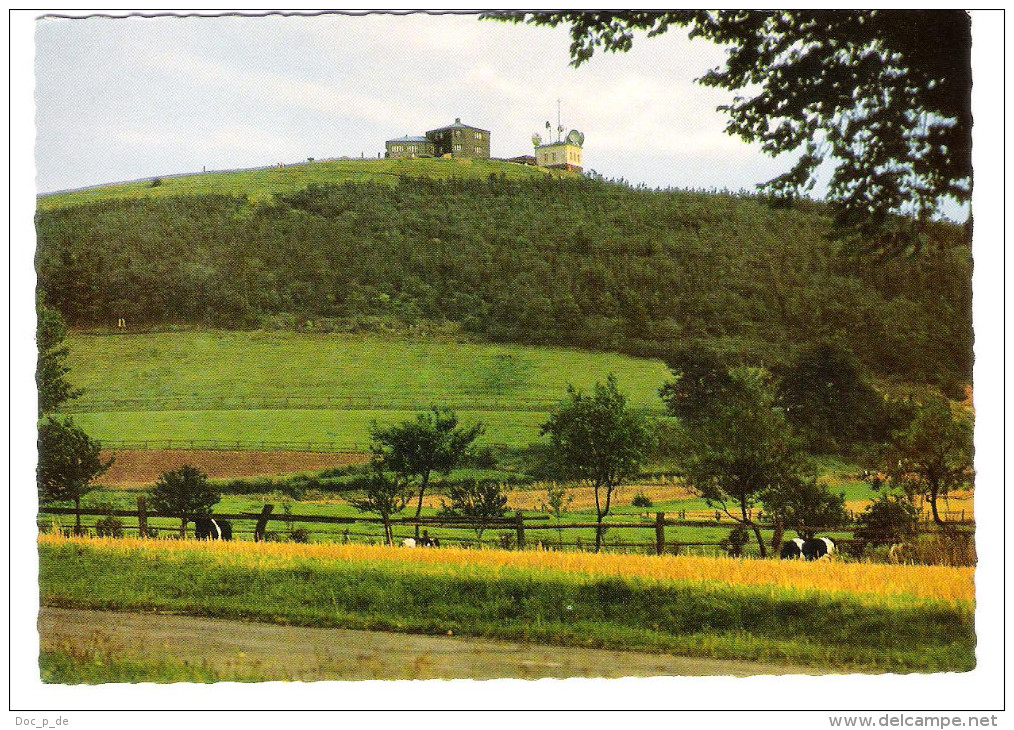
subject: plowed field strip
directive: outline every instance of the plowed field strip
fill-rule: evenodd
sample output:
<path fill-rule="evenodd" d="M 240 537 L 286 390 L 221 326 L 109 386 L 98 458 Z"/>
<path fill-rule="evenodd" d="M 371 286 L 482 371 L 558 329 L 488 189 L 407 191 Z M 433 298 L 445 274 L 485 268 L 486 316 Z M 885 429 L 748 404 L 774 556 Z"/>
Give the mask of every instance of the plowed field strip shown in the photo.
<path fill-rule="evenodd" d="M 212 478 L 229 478 L 271 476 L 304 472 L 312 472 L 368 461 L 368 455 L 359 453 L 331 453 L 275 451 L 149 450 L 119 450 L 103 453 L 103 458 L 113 455 L 115 459 L 111 468 L 96 482 L 102 486 L 121 487 L 133 487 L 153 484 L 162 472 L 188 464 L 198 467 Z"/>

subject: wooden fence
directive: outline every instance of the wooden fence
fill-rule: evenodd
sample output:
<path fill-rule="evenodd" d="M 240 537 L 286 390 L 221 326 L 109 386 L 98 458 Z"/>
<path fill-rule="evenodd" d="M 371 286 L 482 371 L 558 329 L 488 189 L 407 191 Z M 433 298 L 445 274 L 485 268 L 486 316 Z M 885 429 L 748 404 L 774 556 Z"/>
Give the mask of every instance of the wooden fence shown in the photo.
<path fill-rule="evenodd" d="M 548 412 L 558 404 L 558 399 L 532 398 L 513 398 L 508 401 L 494 397 L 443 398 L 420 395 L 403 398 L 393 398 L 389 396 L 351 395 L 346 396 L 326 395 L 276 395 L 169 396 L 148 398 L 106 397 L 85 397 L 62 404 L 60 410 L 66 413 L 128 410 L 159 411 L 191 410 L 338 410 L 427 411 L 434 405 L 460 411 L 505 411 Z M 646 410 L 660 414 L 665 412 L 658 406 Z"/>
<path fill-rule="evenodd" d="M 392 526 L 431 528 L 455 531 L 474 531 L 480 527 L 484 530 L 501 531 L 499 538 L 504 547 L 523 549 L 534 545 L 563 547 L 562 539 L 542 538 L 546 531 L 557 531 L 559 537 L 564 531 L 596 529 L 596 522 L 556 522 L 547 514 L 528 514 L 518 511 L 514 515 L 478 521 L 456 516 L 399 517 L 390 519 Z M 635 521 L 605 521 L 603 528 L 624 528 L 651 531 L 654 539 L 646 542 L 631 542 L 609 541 L 607 548 L 635 548 L 660 555 L 687 547 L 722 546 L 724 541 L 667 541 L 666 528 L 684 527 L 695 528 L 731 528 L 738 524 L 727 520 L 693 520 L 667 517 L 664 512 L 656 512 L 653 517 Z M 271 522 L 283 522 L 291 527 L 296 524 L 363 525 L 379 528 L 384 522 L 379 518 L 362 515 L 346 516 L 299 514 L 274 512 L 274 504 L 265 504 L 260 512 L 216 513 L 212 517 L 238 522 L 254 522 L 253 530 L 233 529 L 236 534 L 252 533 L 255 542 L 273 537 L 267 528 Z M 148 520 L 153 518 L 182 519 L 180 514 L 154 513 L 146 509 L 145 497 L 139 497 L 136 510 L 84 508 L 80 512 L 81 516 L 132 518 L 136 524 L 123 528 L 134 530 L 143 535 L 150 534 Z M 836 542 L 846 545 L 854 541 L 855 525 L 840 527 L 808 527 L 813 532 L 853 534 L 852 538 L 836 538 Z M 356 532 L 346 529 L 341 535 L 342 541 L 350 541 L 354 537 L 374 541 L 382 538 L 381 531 Z M 39 515 L 78 515 L 74 508 L 42 506 Z M 951 522 L 947 527 L 969 534 L 974 528 L 974 521 Z M 472 542 L 471 538 L 442 535 L 440 539 L 452 542 Z M 586 544 L 579 538 L 567 546 L 583 549 Z M 921 527 L 922 532 L 940 531 L 933 523 Z M 761 530 L 775 530 L 779 526 L 772 524 L 761 524 Z M 874 538 L 870 542 L 894 542 L 893 538 Z M 793 531 L 794 527 L 785 527 L 786 531 Z M 85 527 L 95 529 L 94 523 Z"/>

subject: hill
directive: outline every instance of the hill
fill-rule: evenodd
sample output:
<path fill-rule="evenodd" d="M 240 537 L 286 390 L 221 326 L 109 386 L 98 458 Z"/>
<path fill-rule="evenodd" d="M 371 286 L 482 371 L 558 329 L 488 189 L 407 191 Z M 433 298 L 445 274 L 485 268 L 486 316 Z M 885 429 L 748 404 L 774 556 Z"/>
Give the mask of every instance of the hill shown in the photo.
<path fill-rule="evenodd" d="M 546 176 L 565 177 L 574 173 L 553 171 L 495 160 L 469 159 L 341 159 L 317 161 L 264 168 L 158 176 L 136 181 L 108 184 L 42 195 L 37 198 L 38 210 L 50 210 L 110 200 L 212 195 L 247 196 L 253 202 L 269 202 L 275 194 L 294 192 L 309 185 L 322 183 L 369 182 L 394 185 L 403 177 L 424 177 L 437 180 L 453 178 L 486 180 L 491 173 L 513 180 L 532 179 Z"/>
<path fill-rule="evenodd" d="M 124 316 L 132 329 L 153 327 L 282 328 L 319 332 L 360 332 L 435 326 L 461 331 L 476 340 L 558 345 L 662 357 L 676 345 L 694 342 L 723 351 L 745 362 L 769 365 L 785 359 L 799 346 L 818 340 L 835 340 L 848 346 L 878 375 L 942 383 L 969 382 L 971 369 L 971 253 L 956 225 L 932 226 L 925 256 L 861 264 L 839 256 L 820 206 L 809 204 L 780 210 L 753 196 L 649 190 L 582 178 L 553 179 L 534 169 L 494 162 L 446 166 L 447 160 L 388 161 L 402 173 L 359 182 L 315 183 L 274 194 L 242 177 L 220 179 L 215 193 L 179 197 L 150 186 L 142 196 L 58 207 L 51 199 L 37 212 L 39 286 L 75 327 L 108 327 Z M 377 162 L 350 162 L 347 173 L 378 171 Z M 428 175 L 468 169 L 474 177 Z"/>

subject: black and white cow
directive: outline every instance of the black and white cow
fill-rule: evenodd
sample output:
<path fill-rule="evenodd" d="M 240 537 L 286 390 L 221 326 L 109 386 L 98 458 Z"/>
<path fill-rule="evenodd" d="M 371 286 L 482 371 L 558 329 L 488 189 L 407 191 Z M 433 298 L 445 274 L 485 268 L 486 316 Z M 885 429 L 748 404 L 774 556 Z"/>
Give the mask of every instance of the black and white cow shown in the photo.
<path fill-rule="evenodd" d="M 231 540 L 232 536 L 231 521 L 220 519 L 216 520 L 210 516 L 195 518 L 195 537 L 199 540 L 207 539 L 214 540 Z"/>
<path fill-rule="evenodd" d="M 833 540 L 829 538 L 818 538 L 808 539 L 796 538 L 783 543 L 780 555 L 781 559 L 795 559 L 816 560 L 833 554 L 835 547 Z"/>

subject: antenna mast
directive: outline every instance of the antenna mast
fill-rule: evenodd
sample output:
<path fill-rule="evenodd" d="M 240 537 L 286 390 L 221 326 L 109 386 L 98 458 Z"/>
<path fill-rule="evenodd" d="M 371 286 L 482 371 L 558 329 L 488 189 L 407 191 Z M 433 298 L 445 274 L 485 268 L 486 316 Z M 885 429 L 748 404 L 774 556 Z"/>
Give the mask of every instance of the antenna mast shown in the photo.
<path fill-rule="evenodd" d="M 561 119 L 561 101 L 558 97 L 558 114 L 557 137 L 557 142 L 561 141 L 561 137 L 563 129 Z"/>

